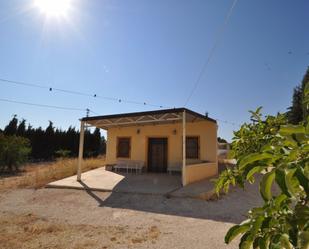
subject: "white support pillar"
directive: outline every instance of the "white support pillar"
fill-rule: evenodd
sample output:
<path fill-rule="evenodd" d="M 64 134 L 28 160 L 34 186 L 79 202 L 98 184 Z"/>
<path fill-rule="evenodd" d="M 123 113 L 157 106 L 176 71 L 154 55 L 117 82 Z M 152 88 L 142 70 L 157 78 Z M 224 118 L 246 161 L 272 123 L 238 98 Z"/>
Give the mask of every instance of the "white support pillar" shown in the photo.
<path fill-rule="evenodd" d="M 84 139 L 84 125 L 85 127 L 84 121 L 81 121 L 80 129 L 80 133 L 79 148 L 78 164 L 77 171 L 77 181 L 81 181 L 82 164 L 83 159 L 83 155 Z"/>
<path fill-rule="evenodd" d="M 185 186 L 186 184 L 186 113 L 187 112 L 183 111 L 182 118 L 182 128 L 183 132 L 182 136 L 183 140 L 182 143 L 183 147 L 182 152 L 183 152 L 182 159 L 182 185 Z"/>

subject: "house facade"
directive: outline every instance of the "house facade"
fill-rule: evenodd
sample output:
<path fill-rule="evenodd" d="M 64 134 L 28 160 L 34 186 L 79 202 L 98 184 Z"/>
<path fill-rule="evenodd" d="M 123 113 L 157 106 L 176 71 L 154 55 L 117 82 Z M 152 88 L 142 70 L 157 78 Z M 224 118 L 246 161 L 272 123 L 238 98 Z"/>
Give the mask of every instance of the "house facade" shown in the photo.
<path fill-rule="evenodd" d="M 217 124 L 215 120 L 185 108 L 170 109 L 144 112 L 130 113 L 83 118 L 81 121 L 81 130 L 83 130 L 85 124 L 90 125 L 107 130 L 107 136 L 106 165 L 117 165 L 120 161 L 133 162 L 138 162 L 142 165 L 144 172 L 151 172 L 166 173 L 176 171 L 181 172 L 183 185 L 185 185 L 207 178 L 217 175 L 218 171 L 217 154 Z M 83 142 L 82 133 L 81 131 L 81 144 Z"/>

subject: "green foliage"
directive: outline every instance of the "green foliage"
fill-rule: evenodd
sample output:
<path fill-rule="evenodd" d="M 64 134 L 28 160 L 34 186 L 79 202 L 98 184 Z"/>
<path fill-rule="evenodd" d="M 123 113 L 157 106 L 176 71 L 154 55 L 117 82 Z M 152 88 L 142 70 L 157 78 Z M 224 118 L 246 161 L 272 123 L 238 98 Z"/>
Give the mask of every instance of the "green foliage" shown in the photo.
<path fill-rule="evenodd" d="M 267 151 L 273 149 L 269 142 L 278 139 L 277 134 L 281 126 L 287 123 L 286 115 L 279 114 L 276 116 L 268 116 L 262 121 L 261 108 L 260 106 L 255 112 L 251 112 L 251 123 L 246 123 L 241 126 L 240 130 L 234 132 L 234 137 L 231 145 L 232 149 L 229 154 L 229 158 L 235 158 L 238 162 L 238 166 L 232 169 L 229 168 L 225 171 L 221 173 L 220 177 L 217 181 L 216 188 L 217 193 L 222 187 L 227 192 L 230 184 L 234 185 L 237 184 L 243 188 L 245 181 L 254 182 L 254 174 L 261 172 L 267 168 L 267 165 L 258 165 L 258 167 L 253 167 L 252 163 L 258 160 L 265 161 L 270 161 L 274 159 L 273 155 Z M 261 153 L 262 149 L 265 152 Z"/>
<path fill-rule="evenodd" d="M 280 126 L 286 124 L 287 122 L 286 116 L 282 114 L 278 114 L 277 116 L 268 116 L 262 121 L 261 108 L 260 106 L 255 112 L 251 112 L 251 123 L 246 123 L 241 126 L 240 130 L 234 132 L 234 136 L 233 141 L 231 146 L 233 150 L 231 152 L 230 157 L 234 158 L 241 159 L 252 153 L 260 153 L 261 149 L 269 143 L 275 136 L 280 128 Z"/>
<path fill-rule="evenodd" d="M 15 117 L 18 115 L 14 114 L 12 119 L 6 127 L 5 126 L 4 133 L 6 135 L 16 135 L 17 129 L 18 119 Z"/>
<path fill-rule="evenodd" d="M 3 134 L 20 136 L 29 139 L 32 149 L 29 158 L 33 160 L 52 160 L 56 156 L 65 156 L 61 153 L 55 153 L 61 151 L 70 151 L 69 155 L 64 155 L 66 156 L 78 156 L 79 138 L 79 132 L 74 127 L 70 127 L 66 130 L 56 129 L 51 121 L 49 121 L 49 125 L 44 129 L 40 128 L 33 128 L 30 124 L 26 127 L 26 120 L 23 119 L 19 122 L 15 114 L 12 119 L 4 129 Z M 93 132 L 88 129 L 85 132 L 84 157 L 94 157 L 105 153 L 106 147 L 106 143 L 105 138 L 101 137 L 100 130 L 96 128 Z"/>
<path fill-rule="evenodd" d="M 225 242 L 228 243 L 240 234 L 242 235 L 239 248 L 258 248 L 262 249 L 267 248 L 275 249 L 284 248 L 288 249 L 293 248 L 301 249 L 309 248 L 309 206 L 308 208 L 309 194 L 309 122 L 296 125 L 288 124 L 284 115 L 270 116 L 263 118 L 260 113 L 261 109 L 259 107 L 255 112 L 251 112 L 251 123 L 242 125 L 239 131 L 235 132 L 232 144 L 232 150 L 231 154 L 237 161 L 237 165 L 233 168 L 229 168 L 223 172 L 216 181 L 216 192 L 219 194 L 222 189 L 227 192 L 231 184 L 240 186 L 244 188 L 246 182 L 253 183 L 258 175 L 260 180 L 259 190 L 264 202 L 263 206 L 251 209 L 248 214 L 248 220 L 239 225 L 236 225 L 229 230 L 225 238 Z M 277 185 L 278 191 L 274 191 L 273 185 Z"/>
<path fill-rule="evenodd" d="M 302 81 L 301 86 L 303 90 L 302 92 L 303 94 L 303 120 L 307 120 L 307 119 L 309 115 L 309 99 L 305 97 L 309 95 L 309 67 L 308 67 L 306 72 L 304 76 Z"/>
<path fill-rule="evenodd" d="M 301 86 L 298 86 L 294 88 L 292 100 L 292 106 L 288 108 L 289 111 L 287 112 L 288 118 L 290 123 L 295 124 L 296 124 L 300 123 L 303 119 L 303 115 L 302 96 L 302 90 Z"/>
<path fill-rule="evenodd" d="M 24 136 L 26 131 L 26 121 L 24 118 L 18 125 L 16 133 L 17 136 Z"/>
<path fill-rule="evenodd" d="M 308 106 L 309 102 L 307 101 L 308 102 L 305 101 L 306 91 L 308 91 L 309 87 L 309 67 L 308 67 L 306 72 L 300 85 L 294 88 L 292 103 L 291 107 L 288 108 L 287 116 L 288 116 L 289 123 L 294 124 L 298 124 L 303 121 L 307 120 L 309 114 L 309 110 Z"/>
<path fill-rule="evenodd" d="M 6 136 L 2 134 L 0 134 L 0 172 L 5 171 L 11 172 L 14 170 L 18 170 L 20 165 L 26 161 L 30 152 L 31 152 L 30 144 L 28 139 L 22 137 L 12 136 Z"/>
<path fill-rule="evenodd" d="M 302 83 L 303 93 L 303 112 L 304 120 L 307 120 L 309 116 L 309 84 L 309 67 L 308 67 L 306 75 L 305 75 Z"/>
<path fill-rule="evenodd" d="M 218 137 L 217 139 L 218 143 L 228 143 L 227 140 L 223 139 L 225 138 Z"/>
<path fill-rule="evenodd" d="M 71 152 L 72 151 L 68 150 L 61 149 L 55 152 L 56 157 L 61 158 L 66 158 L 70 156 Z"/>

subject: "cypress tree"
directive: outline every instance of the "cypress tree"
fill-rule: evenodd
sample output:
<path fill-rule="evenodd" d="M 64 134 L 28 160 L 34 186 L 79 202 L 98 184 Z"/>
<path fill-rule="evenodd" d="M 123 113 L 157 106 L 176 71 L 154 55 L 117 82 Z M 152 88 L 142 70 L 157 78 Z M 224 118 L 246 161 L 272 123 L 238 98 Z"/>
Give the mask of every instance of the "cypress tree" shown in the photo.
<path fill-rule="evenodd" d="M 49 124 L 44 133 L 44 137 L 42 141 L 44 145 L 43 148 L 43 158 L 48 159 L 54 158 L 53 157 L 55 150 L 55 144 L 54 133 L 55 135 L 53 124 L 50 120 L 49 123 Z"/>
<path fill-rule="evenodd" d="M 101 145 L 99 154 L 106 154 L 106 140 L 104 136 L 102 136 L 101 141 Z"/>
<path fill-rule="evenodd" d="M 292 101 L 292 106 L 288 108 L 289 110 L 287 114 L 289 123 L 293 124 L 297 124 L 301 122 L 303 119 L 303 112 L 302 93 L 302 88 L 299 86 L 298 86 L 294 88 L 294 89 Z"/>
<path fill-rule="evenodd" d="M 292 106 L 288 108 L 287 116 L 288 118 L 288 122 L 292 124 L 298 124 L 303 121 L 306 121 L 309 114 L 308 108 L 306 106 L 304 102 L 304 98 L 305 90 L 306 85 L 309 84 L 309 67 L 308 67 L 300 85 L 294 88 L 292 102 Z"/>
<path fill-rule="evenodd" d="M 26 121 L 24 118 L 19 124 L 17 128 L 17 133 L 16 131 L 17 136 L 25 136 L 26 130 Z"/>
<path fill-rule="evenodd" d="M 15 114 L 12 119 L 6 127 L 5 126 L 4 133 L 6 135 L 16 135 L 17 131 L 18 119 L 16 117 L 18 116 Z"/>
<path fill-rule="evenodd" d="M 20 123 L 14 114 L 12 119 L 9 123 L 5 128 L 3 132 L 6 135 L 15 135 L 28 138 L 32 149 L 30 156 L 31 159 L 48 160 L 53 159 L 56 151 L 61 150 L 69 150 L 70 154 L 69 155 L 74 157 L 78 155 L 79 142 L 79 138 L 80 134 L 75 128 L 70 126 L 67 130 L 55 129 L 51 120 L 45 130 L 40 127 L 34 129 L 29 123 L 27 127 L 25 118 Z M 94 156 L 98 156 L 100 154 L 105 153 L 106 149 L 106 141 L 104 137 L 101 137 L 100 129 L 96 128 L 92 133 L 90 129 L 85 129 L 84 157 Z"/>
<path fill-rule="evenodd" d="M 301 84 L 302 92 L 302 100 L 304 100 L 305 90 L 306 87 L 309 83 L 309 67 L 308 67 L 306 72 L 304 76 Z M 303 109 L 303 120 L 306 121 L 309 114 L 309 109 L 308 111 L 307 104 L 309 103 L 303 103 L 302 107 Z"/>
<path fill-rule="evenodd" d="M 101 144 L 101 135 L 99 127 L 98 129 L 97 127 L 94 131 L 93 136 L 92 134 L 93 138 L 93 144 L 94 156 L 98 156 L 100 152 Z"/>

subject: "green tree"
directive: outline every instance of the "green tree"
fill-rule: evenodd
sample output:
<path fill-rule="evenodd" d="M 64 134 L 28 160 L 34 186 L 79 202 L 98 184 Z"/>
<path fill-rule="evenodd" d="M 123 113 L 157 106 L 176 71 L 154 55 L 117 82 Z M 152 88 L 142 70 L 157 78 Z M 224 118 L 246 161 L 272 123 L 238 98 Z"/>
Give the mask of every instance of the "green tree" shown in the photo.
<path fill-rule="evenodd" d="M 92 136 L 93 134 L 93 144 L 94 156 L 98 156 L 100 152 L 101 148 L 101 144 L 102 142 L 100 130 L 99 128 L 96 128 L 93 133 Z"/>
<path fill-rule="evenodd" d="M 26 128 L 26 121 L 24 118 L 18 125 L 17 130 L 16 132 L 17 136 L 25 136 Z"/>
<path fill-rule="evenodd" d="M 13 172 L 14 170 L 17 171 L 22 163 L 26 162 L 29 154 L 31 150 L 29 140 L 27 139 L 22 137 L 18 137 L 14 135 L 12 136 L 6 136 L 2 134 L 0 134 L 0 172 L 4 171 Z"/>
<path fill-rule="evenodd" d="M 294 88 L 292 103 L 292 106 L 288 108 L 289 110 L 287 113 L 289 123 L 293 124 L 297 124 L 303 121 L 304 114 L 303 113 L 303 104 L 302 100 L 303 98 L 302 87 L 300 86 L 298 86 Z"/>
<path fill-rule="evenodd" d="M 248 214 L 248 219 L 238 225 L 233 226 L 228 232 L 225 238 L 225 242 L 228 243 L 234 239 L 237 235 L 242 235 L 239 248 L 243 249 L 256 248 L 264 249 L 266 248 L 275 249 L 280 248 L 290 249 L 294 248 L 299 249 L 305 249 L 309 248 L 309 209 L 308 205 L 309 199 L 309 120 L 297 125 L 285 124 L 285 115 L 268 116 L 264 119 L 260 113 L 261 107 L 256 111 L 251 113 L 251 123 L 242 125 L 239 131 L 236 132 L 232 142 L 232 155 L 237 161 L 235 168 L 230 168 L 221 173 L 215 184 L 218 195 L 222 189 L 227 193 L 230 185 L 238 185 L 244 188 L 245 182 L 254 183 L 256 175 L 261 175 L 259 189 L 264 202 L 263 206 L 251 209 Z M 309 97 L 309 85 L 304 89 L 305 95 L 305 102 Z M 274 192 L 272 187 L 275 183 L 279 190 Z"/>
<path fill-rule="evenodd" d="M 99 155 L 102 150 L 101 148 L 102 148 L 104 140 L 102 140 L 100 130 L 101 129 L 97 128 L 95 129 L 94 129 L 93 133 L 88 129 L 85 130 L 85 136 L 84 155 L 86 157 L 95 157 Z"/>
<path fill-rule="evenodd" d="M 301 85 L 302 89 L 303 106 L 303 120 L 307 120 L 309 115 L 309 109 L 308 104 L 309 106 L 309 100 L 306 100 L 305 94 L 306 89 L 308 89 L 309 81 L 309 67 L 308 67 L 306 72 L 303 78 Z"/>
<path fill-rule="evenodd" d="M 13 118 L 2 132 L 0 129 L 0 134 L 3 133 L 6 135 L 15 135 L 27 138 L 30 142 L 32 150 L 31 151 L 30 158 L 36 160 L 52 160 L 56 156 L 78 156 L 79 138 L 79 132 L 73 127 L 69 127 L 67 130 L 55 129 L 51 120 L 45 130 L 40 127 L 34 129 L 29 123 L 26 128 L 26 119 L 19 122 L 15 114 Z M 100 130 L 97 128 L 92 131 L 88 128 L 85 133 L 85 147 L 84 145 L 85 156 L 96 156 L 105 152 L 106 148 L 106 141 L 101 135 Z"/>
<path fill-rule="evenodd" d="M 71 152 L 72 151 L 61 149 L 55 152 L 56 157 L 60 158 L 63 159 L 61 158 L 66 158 L 70 156 Z"/>
<path fill-rule="evenodd" d="M 43 156 L 43 158 L 48 159 L 52 159 L 54 155 L 55 151 L 56 144 L 55 143 L 55 129 L 52 121 L 49 121 L 49 124 L 44 133 L 44 135 L 41 141 L 43 144 L 42 150 Z"/>
<path fill-rule="evenodd" d="M 101 141 L 101 145 L 100 149 L 99 154 L 106 154 L 106 142 L 107 142 L 104 136 L 102 136 Z"/>
<path fill-rule="evenodd" d="M 289 249 L 293 248 L 302 249 L 308 248 L 309 244 L 309 206 L 308 208 L 309 194 L 309 125 L 274 125 L 281 122 L 281 116 L 278 117 L 267 117 L 264 121 L 261 117 L 257 123 L 243 125 L 240 130 L 236 133 L 232 143 L 233 153 L 237 161 L 236 167 L 223 172 L 216 181 L 216 190 L 218 194 L 223 189 L 227 192 L 230 184 L 244 187 L 245 182 L 253 183 L 257 174 L 263 175 L 260 181 L 260 193 L 264 201 L 264 205 L 250 210 L 248 214 L 248 219 L 242 223 L 231 228 L 224 239 L 227 244 L 238 235 L 243 234 L 238 248 L 258 248 L 262 249 L 267 248 L 275 249 L 284 248 Z M 273 193 L 272 188 L 273 183 L 277 185 L 279 189 L 279 193 Z M 269 126 L 269 119 L 274 119 L 273 126 Z M 259 146 L 255 147 L 255 140 L 260 141 Z M 253 116 L 259 116 L 259 113 L 253 113 Z M 254 132 L 261 129 L 260 133 Z"/>
<path fill-rule="evenodd" d="M 306 87 L 309 83 L 309 67 L 308 67 L 300 85 L 294 88 L 292 102 L 292 106 L 288 108 L 287 116 L 288 118 L 289 123 L 293 124 L 297 124 L 303 121 L 306 121 L 309 114 L 308 107 L 307 109 L 308 102 L 305 101 L 305 91 Z"/>
<path fill-rule="evenodd" d="M 227 140 L 223 139 L 225 138 L 218 137 L 217 140 L 219 143 L 228 143 Z"/>
<path fill-rule="evenodd" d="M 5 126 L 4 133 L 6 135 L 16 135 L 18 122 L 17 115 L 13 115 L 13 118 L 12 119 L 6 127 Z"/>

